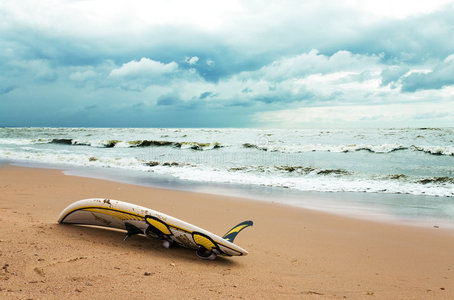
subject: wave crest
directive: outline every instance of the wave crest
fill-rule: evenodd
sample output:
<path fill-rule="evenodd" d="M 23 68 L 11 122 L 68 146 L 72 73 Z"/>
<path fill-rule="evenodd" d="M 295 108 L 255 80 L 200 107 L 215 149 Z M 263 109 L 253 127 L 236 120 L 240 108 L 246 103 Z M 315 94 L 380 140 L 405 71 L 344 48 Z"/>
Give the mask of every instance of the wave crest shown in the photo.
<path fill-rule="evenodd" d="M 15 145 L 49 144 L 63 145 L 86 146 L 100 148 L 111 148 L 115 147 L 122 148 L 145 147 L 171 147 L 183 149 L 200 150 L 200 151 L 218 149 L 225 146 L 218 142 L 212 142 L 204 143 L 200 142 L 184 141 L 181 142 L 177 141 L 145 140 L 134 140 L 130 141 L 114 140 L 85 140 L 66 138 L 38 138 L 36 139 L 1 139 L 0 144 Z"/>
<path fill-rule="evenodd" d="M 241 147 L 270 152 L 293 153 L 316 152 L 323 152 L 346 153 L 351 152 L 366 151 L 370 153 L 383 154 L 407 150 L 428 153 L 426 154 L 437 155 L 454 156 L 454 146 L 417 146 L 415 145 L 407 146 L 396 144 L 370 145 L 358 145 L 354 144 L 348 145 L 324 145 L 320 144 L 310 145 L 290 145 L 276 146 L 270 145 L 262 146 L 248 143 L 244 143 Z"/>
<path fill-rule="evenodd" d="M 236 172 L 247 172 L 270 173 L 277 172 L 281 173 L 295 175 L 338 175 L 336 176 L 345 175 L 352 175 L 352 173 L 346 170 L 342 169 L 320 169 L 312 167 L 298 166 L 284 165 L 279 166 L 267 167 L 263 166 L 235 167 L 228 169 L 229 171 Z"/>

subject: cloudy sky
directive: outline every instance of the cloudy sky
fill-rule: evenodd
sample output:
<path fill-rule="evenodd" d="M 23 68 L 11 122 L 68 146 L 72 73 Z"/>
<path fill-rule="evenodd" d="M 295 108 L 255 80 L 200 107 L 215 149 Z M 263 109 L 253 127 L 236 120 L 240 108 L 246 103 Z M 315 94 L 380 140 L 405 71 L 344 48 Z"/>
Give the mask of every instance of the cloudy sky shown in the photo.
<path fill-rule="evenodd" d="M 135 0 L 125 1 L 90 0 L 1 0 L 0 5 L 0 126 L 90 126 L 113 127 L 295 127 L 299 128 L 354 127 L 425 127 L 454 126 L 454 0 L 427 0 L 411 1 L 389 0 L 344 0 L 218 1 L 214 0 L 166 1 Z"/>

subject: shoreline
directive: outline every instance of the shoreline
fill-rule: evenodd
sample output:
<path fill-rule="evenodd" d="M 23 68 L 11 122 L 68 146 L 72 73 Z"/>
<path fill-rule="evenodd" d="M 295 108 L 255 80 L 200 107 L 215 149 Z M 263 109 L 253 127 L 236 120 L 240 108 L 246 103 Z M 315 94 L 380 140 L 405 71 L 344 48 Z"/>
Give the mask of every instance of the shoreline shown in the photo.
<path fill-rule="evenodd" d="M 60 170 L 36 169 L 5 165 L 0 167 L 0 206 L 2 226 L 0 230 L 0 263 L 3 268 L 0 272 L 0 296 L 7 298 L 75 298 L 86 297 L 106 299 L 114 292 L 116 297 L 191 298 L 246 298 L 287 299 L 302 298 L 335 299 L 376 297 L 383 298 L 424 299 L 448 299 L 454 295 L 454 232 L 444 228 L 423 228 L 359 220 L 273 203 L 267 203 L 239 198 L 182 191 L 176 191 L 131 185 L 103 180 L 64 175 Z M 61 210 L 74 201 L 93 197 L 110 198 L 130 202 L 164 212 L 220 235 L 240 221 L 252 219 L 255 224 L 240 234 L 235 242 L 250 253 L 246 257 L 223 258 L 210 262 L 199 260 L 191 250 L 179 248 L 163 249 L 159 242 L 138 236 L 123 241 L 124 233 L 97 228 L 57 225 L 56 220 Z"/>
<path fill-rule="evenodd" d="M 444 210 L 445 206 L 444 202 L 449 201 L 451 197 L 440 197 L 425 195 L 418 195 L 383 193 L 345 192 L 301 191 L 276 187 L 243 185 L 227 183 L 200 182 L 181 179 L 168 175 L 149 173 L 118 169 L 108 169 L 100 167 L 77 167 L 35 162 L 4 161 L 3 164 L 21 167 L 58 170 L 66 175 L 87 178 L 105 180 L 120 183 L 160 189 L 202 193 L 217 196 L 230 196 L 268 203 L 273 203 L 351 218 L 382 223 L 428 228 L 436 226 L 454 230 L 454 215 Z M 434 203 L 438 203 L 437 212 L 434 208 Z"/>

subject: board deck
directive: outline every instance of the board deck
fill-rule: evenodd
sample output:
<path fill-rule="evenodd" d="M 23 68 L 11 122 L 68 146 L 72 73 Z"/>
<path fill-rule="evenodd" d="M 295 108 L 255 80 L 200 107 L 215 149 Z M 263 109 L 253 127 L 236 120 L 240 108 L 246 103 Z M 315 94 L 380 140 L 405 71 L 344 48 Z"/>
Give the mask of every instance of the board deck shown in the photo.
<path fill-rule="evenodd" d="M 237 225 L 230 230 L 222 237 L 194 225 L 160 212 L 144 207 L 125 202 L 109 199 L 93 198 L 78 201 L 71 204 L 62 211 L 58 219 L 58 223 L 73 224 L 91 225 L 122 229 L 127 231 L 127 235 L 125 239 L 130 236 L 136 234 L 143 234 L 149 237 L 157 238 L 162 240 L 165 247 L 175 244 L 188 248 L 197 250 L 197 255 L 202 258 L 212 259 L 218 255 L 235 256 L 243 256 L 249 253 L 237 245 L 233 244 L 233 241 L 239 232 L 245 228 L 253 225 L 253 221 L 245 221 Z"/>

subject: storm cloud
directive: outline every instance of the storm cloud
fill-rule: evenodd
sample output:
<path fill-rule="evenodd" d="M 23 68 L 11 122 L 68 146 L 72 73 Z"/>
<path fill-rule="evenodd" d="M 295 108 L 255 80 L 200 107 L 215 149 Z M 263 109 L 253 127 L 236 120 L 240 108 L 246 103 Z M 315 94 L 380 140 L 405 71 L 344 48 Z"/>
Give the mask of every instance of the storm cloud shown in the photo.
<path fill-rule="evenodd" d="M 214 3 L 200 0 L 189 3 L 174 0 L 158 4 L 140 0 L 126 5 L 102 0 L 90 1 L 15 1 L 5 0 L 0 6 L 0 125 L 15 126 L 105 126 L 202 127 L 287 126 L 383 126 L 406 125 L 399 122 L 394 109 L 403 109 L 407 124 L 418 126 L 436 125 L 444 108 L 454 105 L 454 3 L 448 0 L 411 2 L 401 1 L 319 1 L 282 1 L 278 3 L 250 1 L 226 1 Z M 289 111 L 324 115 L 319 118 L 312 117 L 303 122 Z M 454 116 L 443 114 L 443 125 L 454 126 Z M 381 117 L 368 113 L 367 106 L 380 107 Z M 435 108 L 431 113 L 421 117 L 425 106 Z M 353 115 L 340 117 L 339 112 Z"/>

